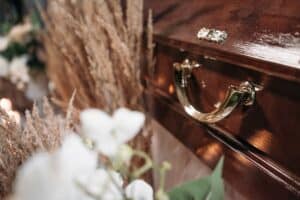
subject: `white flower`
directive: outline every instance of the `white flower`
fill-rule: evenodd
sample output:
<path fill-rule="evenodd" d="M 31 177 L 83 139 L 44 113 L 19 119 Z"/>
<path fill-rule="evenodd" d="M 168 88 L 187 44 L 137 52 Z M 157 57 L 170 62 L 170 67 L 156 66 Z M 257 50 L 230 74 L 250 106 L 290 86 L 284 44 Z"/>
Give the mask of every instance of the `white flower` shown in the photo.
<path fill-rule="evenodd" d="M 8 75 L 9 65 L 9 61 L 8 63 L 7 59 L 0 55 L 0 77 L 5 77 Z M 1 44 L 1 40 L 0 42 Z"/>
<path fill-rule="evenodd" d="M 10 99 L 6 98 L 1 98 L 0 101 L 0 108 L 7 112 L 12 110 L 12 103 Z"/>
<path fill-rule="evenodd" d="M 123 200 L 122 193 L 123 180 L 119 174 L 113 171 L 108 171 L 104 169 L 100 168 L 101 169 L 98 169 L 93 173 L 83 176 L 79 179 L 78 180 L 79 184 L 90 194 L 93 196 L 101 197 L 101 199 L 106 200 Z"/>
<path fill-rule="evenodd" d="M 35 155 L 26 162 L 23 165 L 17 174 L 15 187 L 14 190 L 14 199 L 19 200 L 64 200 L 68 199 L 77 200 L 92 200 L 82 189 L 80 189 L 76 183 L 77 179 L 85 174 L 90 174 L 96 170 L 97 158 L 96 154 L 85 147 L 78 136 L 73 134 L 65 138 L 61 149 L 51 154 L 49 153 L 39 153 Z"/>
<path fill-rule="evenodd" d="M 130 199 L 135 200 L 153 200 L 153 188 L 142 180 L 136 180 L 130 183 L 124 190 L 122 177 L 117 172 L 101 168 L 97 169 L 97 154 L 86 147 L 83 143 L 80 137 L 74 134 L 71 134 L 65 138 L 60 149 L 52 153 L 39 153 L 35 155 L 23 164 L 16 177 L 16 181 L 13 194 L 12 199 L 17 200 L 64 200 L 68 199 L 75 200 L 92 200 L 96 197 L 103 200 L 123 200 L 125 196 Z"/>
<path fill-rule="evenodd" d="M 49 200 L 53 198 L 54 193 L 58 195 L 58 188 L 55 186 L 57 181 L 57 175 L 53 174 L 51 169 L 50 171 L 50 156 L 46 153 L 39 153 L 34 156 L 27 161 L 22 167 L 19 171 L 16 178 L 15 193 L 13 199 L 20 200 L 37 200 L 38 198 L 42 198 L 45 200 Z"/>
<path fill-rule="evenodd" d="M 92 172 L 96 169 L 97 165 L 97 154 L 86 147 L 79 136 L 74 134 L 70 134 L 64 141 L 61 148 L 53 156 L 53 162 L 61 171 L 64 175 L 65 176 L 72 178 L 76 175 L 78 176 L 79 175 L 87 173 Z"/>
<path fill-rule="evenodd" d="M 8 115 L 9 117 L 15 120 L 15 122 L 19 124 L 21 120 L 21 117 L 19 112 L 12 110 L 12 101 L 11 103 L 10 99 L 5 98 L 1 98 L 0 101 L 0 108 L 4 110 Z M 2 121 L 1 119 L 0 122 Z"/>
<path fill-rule="evenodd" d="M 13 59 L 10 64 L 9 70 L 10 80 L 17 85 L 20 90 L 24 84 L 29 82 L 30 79 L 27 66 L 28 56 L 24 55 L 22 56 L 13 58 Z"/>
<path fill-rule="evenodd" d="M 10 41 L 10 39 L 8 37 L 0 36 L 0 51 L 2 51 L 6 50 L 9 45 Z"/>
<path fill-rule="evenodd" d="M 15 111 L 11 111 L 13 110 L 7 112 L 7 114 L 13 119 L 14 119 L 17 124 L 20 124 L 21 120 L 21 117 L 19 112 Z"/>
<path fill-rule="evenodd" d="M 151 186 L 144 181 L 142 180 L 136 179 L 138 180 L 135 180 L 128 185 L 125 190 L 126 196 L 128 198 L 134 200 L 153 200 L 153 190 Z"/>
<path fill-rule="evenodd" d="M 27 66 L 28 56 L 24 55 L 22 56 L 13 58 L 13 59 L 10 64 L 10 73 L 11 77 L 16 81 L 13 82 L 20 80 L 24 82 L 28 82 L 29 81 L 28 68 Z"/>
<path fill-rule="evenodd" d="M 145 119 L 145 115 L 143 113 L 135 111 L 132 111 L 128 109 L 124 108 L 119 108 L 119 109 L 115 111 L 113 115 L 113 119 L 114 121 L 116 134 L 119 141 L 123 143 L 127 142 L 134 138 L 143 126 L 144 124 Z"/>
<path fill-rule="evenodd" d="M 9 38 L 14 41 L 19 42 L 23 42 L 23 41 L 26 36 L 33 28 L 32 24 L 27 22 L 28 23 L 22 24 L 18 24 L 20 25 L 13 26 L 8 35 Z"/>
<path fill-rule="evenodd" d="M 80 116 L 82 127 L 84 134 L 94 141 L 98 150 L 105 155 L 111 157 L 115 157 L 121 145 L 129 141 L 135 137 L 143 126 L 145 119 L 145 117 L 143 113 L 135 111 L 131 111 L 125 108 L 120 108 L 114 112 L 112 117 L 100 110 L 96 109 L 88 109 L 83 111 Z"/>

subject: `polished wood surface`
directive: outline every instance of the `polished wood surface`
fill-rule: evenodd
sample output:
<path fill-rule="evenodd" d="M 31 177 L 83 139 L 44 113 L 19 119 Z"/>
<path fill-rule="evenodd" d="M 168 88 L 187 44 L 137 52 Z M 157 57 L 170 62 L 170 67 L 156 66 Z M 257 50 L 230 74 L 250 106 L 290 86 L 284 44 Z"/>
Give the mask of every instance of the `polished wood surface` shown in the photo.
<path fill-rule="evenodd" d="M 272 178 L 261 170 L 254 164 L 242 155 L 234 151 L 229 146 L 225 145 L 214 137 L 208 133 L 208 129 L 204 126 L 194 121 L 191 121 L 189 117 L 180 112 L 178 112 L 180 108 L 174 105 L 167 99 L 162 98 L 162 96 L 154 92 L 147 92 L 148 108 L 152 116 L 175 136 L 180 141 L 194 153 L 198 156 L 199 159 L 209 167 L 213 168 L 221 155 L 225 155 L 225 160 L 223 172 L 223 176 L 226 182 L 232 188 L 238 193 L 242 194 L 244 199 L 251 200 L 286 199 L 290 200 L 299 199 L 299 196 L 289 190 L 288 185 L 285 186 L 278 181 Z M 177 156 L 177 162 L 181 163 L 183 158 Z M 196 168 L 195 171 L 190 173 L 198 174 Z M 180 174 L 173 174 L 173 176 L 180 176 Z M 185 167 L 181 170 L 184 171 Z M 171 152 L 174 149 L 170 149 Z"/>
<path fill-rule="evenodd" d="M 211 1 L 199 0 L 166 0 L 162 1 L 158 0 L 145 1 L 147 8 L 152 8 L 154 14 L 155 30 L 155 36 L 157 41 L 175 47 L 188 50 L 200 54 L 216 58 L 240 66 L 249 68 L 272 75 L 292 80 L 299 81 L 300 75 L 300 0 L 246 0 L 242 1 L 236 0 L 215 0 Z M 228 38 L 223 44 L 217 44 L 204 41 L 199 41 L 196 37 L 197 32 L 201 27 L 213 28 L 228 31 Z"/>
<path fill-rule="evenodd" d="M 152 156 L 154 163 L 161 163 L 167 160 L 172 166 L 171 170 L 166 173 L 165 180 L 165 190 L 169 191 L 173 188 L 187 181 L 205 177 L 211 174 L 212 170 L 206 163 L 202 161 L 192 152 L 181 143 L 167 130 L 158 123 L 152 120 L 153 133 L 151 142 Z M 237 192 L 235 188 L 230 185 L 225 183 L 225 195 L 224 200 L 248 200 L 241 193 Z M 153 180 L 154 186 L 155 189 L 159 189 L 160 181 L 159 173 L 155 172 Z"/>
<path fill-rule="evenodd" d="M 300 158 L 299 144 L 300 138 L 299 132 L 300 128 L 299 117 L 300 119 L 300 93 L 295 91 L 300 91 L 300 85 L 296 83 L 291 82 L 265 75 L 251 70 L 240 69 L 236 66 L 221 62 L 204 59 L 199 56 L 190 54 L 188 55 L 176 49 L 158 45 L 157 50 L 157 67 L 154 82 L 155 86 L 169 96 L 172 100 L 177 102 L 173 79 L 173 63 L 181 60 L 186 56 L 192 59 L 198 60 L 203 66 L 198 69 L 194 70 L 194 80 L 189 92 L 191 101 L 201 110 L 207 112 L 214 109 L 215 104 L 223 99 L 227 90 L 230 85 L 238 85 L 243 81 L 247 80 L 263 86 L 263 91 L 257 93 L 256 102 L 253 106 L 246 110 L 242 107 L 237 108 L 229 117 L 218 124 L 220 126 L 243 139 L 259 149 L 269 154 L 283 165 L 289 167 L 291 171 L 300 176 L 300 162 L 297 162 Z"/>
<path fill-rule="evenodd" d="M 156 64 L 154 77 L 145 76 L 147 89 L 145 95 L 149 113 L 172 134 L 195 154 L 198 158 L 212 168 L 222 153 L 226 155 L 224 174 L 225 180 L 234 188 L 248 199 L 300 199 L 300 150 L 299 146 L 300 136 L 300 92 L 300 64 L 300 1 L 293 0 L 289 1 L 271 1 L 267 0 L 255 1 L 226 1 L 222 0 L 210 1 L 197 1 L 193 0 L 183 1 L 170 0 L 162 1 L 146 1 L 146 8 L 153 8 L 156 46 Z M 244 81 L 250 81 L 263 86 L 263 90 L 258 92 L 255 104 L 249 108 L 240 106 L 226 119 L 214 125 L 205 125 L 191 119 L 184 111 L 177 98 L 173 78 L 173 62 L 182 62 L 184 58 L 194 59 L 203 66 L 193 71 L 192 83 L 188 91 L 190 99 L 195 107 L 202 111 L 207 112 L 213 110 L 224 97 L 229 85 L 238 85 Z M 196 34 L 200 27 L 215 28 L 228 31 L 228 40 L 221 44 L 197 40 Z"/>
<path fill-rule="evenodd" d="M 157 44 L 157 61 L 155 75 L 153 79 L 148 80 L 148 100 L 156 102 L 149 106 L 149 110 L 158 121 L 169 129 L 177 138 L 188 146 L 196 155 L 205 160 L 209 155 L 204 149 L 209 148 L 204 145 L 206 140 L 204 136 L 209 130 L 216 134 L 214 137 L 218 137 L 218 132 L 229 134 L 242 143 L 242 145 L 230 144 L 238 153 L 232 152 L 235 165 L 240 165 L 241 169 L 245 170 L 242 175 L 259 182 L 263 182 L 267 180 L 260 180 L 261 176 L 257 176 L 258 171 L 263 171 L 270 176 L 269 178 L 288 190 L 299 195 L 300 187 L 299 183 L 300 167 L 300 154 L 299 147 L 300 135 L 298 134 L 300 127 L 299 121 L 300 111 L 300 103 L 299 105 L 300 94 L 295 92 L 300 90 L 300 84 L 295 83 L 256 72 L 252 70 L 241 69 L 236 66 L 221 62 L 202 58 L 200 56 Z M 264 90 L 257 94 L 256 102 L 254 106 L 247 109 L 240 107 L 229 116 L 228 118 L 212 127 L 205 127 L 205 131 L 193 126 L 199 126 L 197 122 L 193 122 L 184 112 L 176 97 L 173 75 L 173 63 L 182 60 L 182 57 L 194 58 L 204 65 L 201 68 L 194 71 L 193 76 L 194 81 L 189 90 L 190 98 L 195 106 L 204 111 L 208 111 L 214 108 L 214 104 L 223 99 L 228 86 L 232 84 L 237 85 L 245 80 L 252 81 L 263 86 Z M 211 152 L 215 153 L 216 149 L 220 155 L 223 151 L 219 145 L 213 145 Z M 243 163 L 251 165 L 258 165 L 253 174 Z M 253 183 L 246 181 L 244 187 L 256 187 L 257 182 Z M 258 189 L 256 199 L 261 195 Z M 228 176 L 233 176 L 237 172 L 232 172 Z M 270 184 L 270 193 L 274 188 Z M 189 124 L 189 127 L 184 128 L 184 124 Z M 242 182 L 236 185 L 242 187 Z M 267 195 L 267 190 L 262 191 Z M 211 158 L 216 160 L 218 156 Z M 215 138 L 220 141 L 222 138 Z M 252 164 L 247 159 L 252 160 Z M 244 152 L 250 150 L 251 152 Z M 276 190 L 281 193 L 282 191 Z"/>

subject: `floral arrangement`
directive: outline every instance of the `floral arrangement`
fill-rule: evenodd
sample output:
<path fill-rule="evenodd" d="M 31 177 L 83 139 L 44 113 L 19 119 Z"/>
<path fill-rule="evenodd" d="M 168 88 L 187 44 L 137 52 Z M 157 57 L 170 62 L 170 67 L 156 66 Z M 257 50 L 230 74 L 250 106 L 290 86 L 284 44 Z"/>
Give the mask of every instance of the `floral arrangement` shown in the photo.
<path fill-rule="evenodd" d="M 47 30 L 42 41 L 45 46 L 47 70 L 53 92 L 54 101 L 59 107 L 58 115 L 46 98 L 40 109 L 35 103 L 31 112 L 26 111 L 24 123 L 16 123 L 16 119 L 10 114 L 14 111 L 0 106 L 0 199 L 6 198 L 10 200 L 33 200 L 37 199 L 52 200 L 78 199 L 87 200 L 99 199 L 108 200 L 182 200 L 186 199 L 201 200 L 222 200 L 225 193 L 221 176 L 223 161 L 222 158 L 211 176 L 185 183 L 169 191 L 164 190 L 165 174 L 172 168 L 168 162 L 154 163 L 149 153 L 149 139 L 153 133 L 150 117 L 145 115 L 145 106 L 143 100 L 143 87 L 140 79 L 144 70 L 151 76 L 153 72 L 153 48 L 151 12 L 149 12 L 147 30 L 143 30 L 143 0 L 122 1 L 116 0 L 94 1 L 66 0 L 50 0 L 46 10 L 40 10 Z M 38 52 L 35 47 L 39 47 L 36 37 L 32 37 L 37 29 L 35 23 L 27 21 L 7 30 L 6 35 L 0 37 L 0 76 L 9 80 L 22 90 L 30 83 L 29 68 L 39 65 Z M 160 182 L 158 189 L 152 189 L 151 179 L 147 178 L 151 172 L 159 174 Z M 147 40 L 144 53 L 143 46 L 143 31 L 147 32 Z M 146 62 L 145 70 L 140 67 Z"/>
<path fill-rule="evenodd" d="M 5 98 L 1 98 L 0 101 L 0 108 L 7 113 L 7 115 L 15 119 L 16 123 L 20 123 L 21 119 L 20 113 L 14 110 L 13 111 L 12 103 L 9 99 Z"/>
<path fill-rule="evenodd" d="M 120 107 L 127 107 L 134 110 L 145 112 L 145 106 L 143 96 L 143 88 L 141 80 L 143 70 L 143 66 L 151 65 L 153 57 L 152 28 L 152 24 L 149 19 L 147 30 L 143 25 L 143 0 L 127 0 L 123 1 L 117 0 L 91 1 L 69 0 L 52 0 L 48 2 L 47 9 L 42 12 L 45 28 L 44 44 L 46 53 L 46 62 L 48 75 L 54 88 L 53 93 L 53 98 L 56 104 L 65 109 L 70 97 L 75 89 L 76 95 L 74 101 L 74 107 L 80 110 L 92 107 L 98 108 L 112 114 L 113 111 Z M 146 115 L 145 125 L 141 133 L 133 140 L 129 144 L 150 154 L 150 139 L 153 132 L 151 125 L 151 119 Z M 147 42 L 147 50 L 143 51 L 143 32 L 148 32 Z M 136 166 L 142 164 L 142 161 L 135 159 Z M 145 174 L 150 179 L 151 173 Z M 145 64 L 146 56 L 148 61 Z"/>
<path fill-rule="evenodd" d="M 30 80 L 30 76 L 29 71 L 30 68 L 43 68 L 44 65 L 41 59 L 41 45 L 38 39 L 38 35 L 40 28 L 40 22 L 37 14 L 33 13 L 30 17 L 25 18 L 24 22 L 20 24 L 14 25 L 10 25 L 6 24 L 2 26 L 0 26 L 2 35 L 0 35 L 0 77 L 9 79 L 13 83 L 14 83 L 19 90 L 25 89 Z"/>
<path fill-rule="evenodd" d="M 24 123 L 17 123 L 16 118 L 9 113 L 8 106 L 2 105 L 0 108 L 0 182 L 0 200 L 12 192 L 12 188 L 16 173 L 21 164 L 33 155 L 36 151 L 53 151 L 59 147 L 66 132 L 74 131 L 76 122 L 75 111 L 72 106 L 72 99 L 65 117 L 54 113 L 54 109 L 46 98 L 45 98 L 41 109 L 38 109 L 36 105 L 34 105 L 32 111 L 27 111 L 25 114 L 25 118 Z"/>
<path fill-rule="evenodd" d="M 57 149 L 53 151 L 44 151 L 36 153 L 23 164 L 17 174 L 13 194 L 9 199 L 16 200 L 62 200 L 71 199 L 90 200 L 94 199 L 113 200 L 140 200 L 197 199 L 202 200 L 207 199 L 218 200 L 223 198 L 223 185 L 221 177 L 222 159 L 212 176 L 199 180 L 190 182 L 176 188 L 168 193 L 164 189 L 164 175 L 171 167 L 166 161 L 160 166 L 156 166 L 145 152 L 133 149 L 126 144 L 138 134 L 144 124 L 145 118 L 144 114 L 124 108 L 120 108 L 114 112 L 111 116 L 100 110 L 96 109 L 86 109 L 80 113 L 80 126 L 79 133 L 70 132 L 66 133 L 61 146 Z M 159 171 L 161 178 L 160 188 L 155 193 L 150 185 L 140 178 L 141 175 L 152 168 Z M 145 161 L 144 165 L 136 169 L 130 169 L 130 160 L 136 156 L 143 158 Z"/>

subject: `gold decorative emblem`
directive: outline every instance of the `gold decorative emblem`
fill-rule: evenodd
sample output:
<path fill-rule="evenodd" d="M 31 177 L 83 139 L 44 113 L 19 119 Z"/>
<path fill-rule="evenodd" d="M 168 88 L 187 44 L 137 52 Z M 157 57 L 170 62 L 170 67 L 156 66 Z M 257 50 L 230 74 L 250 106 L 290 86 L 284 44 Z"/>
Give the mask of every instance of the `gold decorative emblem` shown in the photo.
<path fill-rule="evenodd" d="M 203 27 L 203 28 L 200 29 L 197 34 L 197 38 L 201 40 L 204 40 L 212 42 L 220 43 L 224 42 L 227 38 L 228 35 L 226 31 L 223 31 L 215 29 L 211 29 Z"/>

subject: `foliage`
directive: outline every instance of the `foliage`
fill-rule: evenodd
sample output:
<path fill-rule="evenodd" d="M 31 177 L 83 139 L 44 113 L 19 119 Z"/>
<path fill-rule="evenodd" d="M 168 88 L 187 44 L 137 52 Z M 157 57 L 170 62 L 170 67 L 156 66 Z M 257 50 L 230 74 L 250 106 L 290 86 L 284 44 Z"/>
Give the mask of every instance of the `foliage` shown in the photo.
<path fill-rule="evenodd" d="M 0 25 L 0 29 L 3 34 L 0 35 L 0 37 L 6 37 L 9 41 L 8 47 L 4 49 L 0 49 L 0 55 L 10 61 L 15 57 L 18 57 L 24 55 L 29 55 L 29 58 L 27 64 L 30 67 L 44 69 L 44 64 L 38 56 L 38 51 L 42 51 L 42 45 L 39 39 L 39 32 L 41 31 L 42 25 L 41 19 L 39 13 L 35 11 L 31 11 L 33 12 L 24 19 L 25 20 L 24 24 L 17 24 L 15 25 L 8 22 L 5 22 Z M 32 26 L 28 29 L 22 28 L 29 24 Z M 18 34 L 17 38 L 16 38 L 15 34 Z M 18 29 L 18 31 L 14 30 Z"/>
<path fill-rule="evenodd" d="M 70 118 L 73 108 L 70 103 L 67 116 L 64 121 L 53 114 L 53 110 L 46 101 L 44 106 L 45 118 L 41 118 L 35 108 L 31 115 L 27 114 L 26 127 L 23 132 L 4 112 L 0 113 L 2 137 L 2 146 L 6 147 L 1 157 L 1 177 L 13 180 L 15 169 L 19 164 L 23 163 L 17 175 L 13 196 L 13 200 L 26 200 L 45 199 L 54 200 L 77 199 L 84 200 L 99 199 L 100 197 L 117 200 L 154 200 L 186 200 L 222 200 L 224 195 L 223 182 L 221 176 L 223 157 L 219 162 L 211 176 L 198 180 L 189 182 L 172 190 L 168 196 L 164 189 L 164 176 L 171 166 L 165 161 L 160 165 L 156 165 L 146 153 L 128 146 L 126 142 L 138 134 L 146 117 L 141 113 L 123 108 L 119 109 L 111 116 L 98 109 L 87 109 L 80 113 L 80 127 L 76 126 L 72 129 L 70 124 L 79 124 Z M 150 169 L 159 171 L 161 179 L 159 188 L 155 193 L 150 185 L 139 178 Z M 131 170 L 131 162 L 134 157 L 139 157 L 145 160 L 145 165 Z M 11 182 L 6 182 L 6 187 L 11 186 Z M 21 134 L 25 136 L 21 138 L 17 138 Z M 17 153 L 12 155 L 10 150 Z"/>
<path fill-rule="evenodd" d="M 7 34 L 12 27 L 14 25 L 12 24 L 7 21 L 6 22 L 0 23 L 0 34 L 3 35 Z"/>
<path fill-rule="evenodd" d="M 118 173 L 111 163 L 117 159 L 121 159 L 122 168 L 129 168 L 131 157 L 142 155 L 138 150 L 131 149 L 125 143 L 139 133 L 145 121 L 145 115 L 142 113 L 124 108 L 119 108 L 112 117 L 100 110 L 94 109 L 89 109 L 84 111 L 80 114 L 81 126 L 77 133 L 69 133 L 62 141 L 62 145 L 52 151 L 43 151 L 35 154 L 23 164 L 17 174 L 15 186 L 13 192 L 13 199 L 18 200 L 56 200 L 77 199 L 83 200 L 100 199 L 123 200 L 127 199 L 136 200 L 152 200 L 154 195 L 152 187 L 144 181 L 139 179 L 140 175 L 145 172 L 144 166 L 134 171 L 127 170 L 122 173 Z M 124 153 L 123 145 L 127 146 L 129 153 Z M 130 177 L 135 177 L 132 179 L 127 179 Z M 115 150 L 110 151 L 111 147 Z"/>
<path fill-rule="evenodd" d="M 215 169 L 211 175 L 207 177 L 185 183 L 182 185 L 170 191 L 169 194 L 171 200 L 222 200 L 224 197 L 224 189 L 222 177 L 222 171 L 224 159 L 223 156 L 219 161 Z"/>

